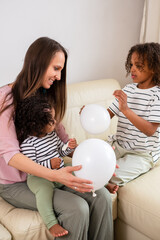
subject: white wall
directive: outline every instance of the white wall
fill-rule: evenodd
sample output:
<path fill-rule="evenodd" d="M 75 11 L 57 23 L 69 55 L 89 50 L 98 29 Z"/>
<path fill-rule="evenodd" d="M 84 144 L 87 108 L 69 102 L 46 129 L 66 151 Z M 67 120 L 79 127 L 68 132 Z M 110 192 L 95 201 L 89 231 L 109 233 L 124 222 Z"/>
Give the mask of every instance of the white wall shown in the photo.
<path fill-rule="evenodd" d="M 103 78 L 115 78 L 119 80 L 122 87 L 131 80 L 125 78 L 125 70 L 124 65 L 127 53 L 131 46 L 139 42 L 140 27 L 143 9 L 144 0 L 57 0 L 0 0 L 0 86 L 10 82 L 14 81 L 22 66 L 25 53 L 30 44 L 37 38 L 43 36 L 47 36 L 58 41 L 67 49 L 69 54 L 68 69 L 68 83 L 98 79 Z"/>

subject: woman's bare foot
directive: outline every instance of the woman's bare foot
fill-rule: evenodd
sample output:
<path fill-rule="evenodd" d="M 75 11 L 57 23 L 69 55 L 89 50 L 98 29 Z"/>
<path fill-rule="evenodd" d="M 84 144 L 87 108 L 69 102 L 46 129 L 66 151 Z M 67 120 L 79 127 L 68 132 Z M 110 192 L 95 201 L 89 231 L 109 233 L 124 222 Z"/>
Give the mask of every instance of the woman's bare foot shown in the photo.
<path fill-rule="evenodd" d="M 106 187 L 110 193 L 114 194 L 118 191 L 119 187 L 118 185 L 112 183 L 108 183 L 106 186 Z"/>
<path fill-rule="evenodd" d="M 49 230 L 51 234 L 55 237 L 60 237 L 68 234 L 68 231 L 66 230 L 58 224 L 56 224 L 52 226 Z"/>

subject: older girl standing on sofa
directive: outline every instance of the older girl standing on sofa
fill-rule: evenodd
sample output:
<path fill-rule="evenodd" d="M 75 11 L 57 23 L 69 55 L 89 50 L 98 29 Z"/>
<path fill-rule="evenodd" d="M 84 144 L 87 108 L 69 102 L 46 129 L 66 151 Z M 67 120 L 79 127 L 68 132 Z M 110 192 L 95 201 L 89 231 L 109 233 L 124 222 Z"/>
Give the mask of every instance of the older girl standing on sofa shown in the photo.
<path fill-rule="evenodd" d="M 20 152 L 19 145 L 16 134 L 14 123 L 14 112 L 18 102 L 36 93 L 40 95 L 45 94 L 49 103 L 55 102 L 56 121 L 60 122 L 64 115 L 66 106 L 66 74 L 67 54 L 65 50 L 60 44 L 53 40 L 46 37 L 42 37 L 33 42 L 29 48 L 26 54 L 23 67 L 16 80 L 13 84 L 6 85 L 0 88 L 0 177 L 0 196 L 8 202 L 16 207 L 37 210 L 35 196 L 28 188 L 26 182 L 26 173 L 41 177 L 51 181 L 61 182 L 65 186 L 61 189 L 55 189 L 55 193 L 53 199 L 55 211 L 62 225 L 69 233 L 62 238 L 71 240 L 80 239 L 84 240 L 91 239 L 112 240 L 113 236 L 112 215 L 112 206 L 109 192 L 103 187 L 98 193 L 98 197 L 93 198 L 91 193 L 92 187 L 92 182 L 88 180 L 78 178 L 72 175 L 72 171 L 78 171 L 82 166 L 67 167 L 54 171 L 37 164 Z M 57 132 L 62 141 L 67 141 L 67 137 L 61 124 L 58 126 Z"/>
<path fill-rule="evenodd" d="M 115 148 L 115 151 L 117 159 L 117 163 L 120 169 L 116 169 L 116 176 L 112 177 L 107 187 L 113 194 L 118 190 L 117 186 L 121 186 L 128 182 L 149 171 L 153 167 L 160 157 L 160 79 L 160 43 L 147 43 L 136 45 L 131 48 L 128 54 L 126 62 L 126 69 L 128 74 L 130 73 L 134 83 L 129 84 L 122 90 L 117 90 L 114 92 L 115 100 L 109 108 L 108 110 L 111 116 L 118 115 L 118 120 L 117 133 L 111 139 Z"/>

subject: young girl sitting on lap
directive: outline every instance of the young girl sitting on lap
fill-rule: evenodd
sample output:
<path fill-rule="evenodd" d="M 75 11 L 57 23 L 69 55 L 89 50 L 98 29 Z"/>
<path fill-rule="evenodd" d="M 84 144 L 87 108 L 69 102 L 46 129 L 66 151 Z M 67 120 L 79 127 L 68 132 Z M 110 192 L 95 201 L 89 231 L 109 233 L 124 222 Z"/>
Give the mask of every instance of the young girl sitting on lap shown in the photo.
<path fill-rule="evenodd" d="M 64 167 L 63 157 L 71 153 L 77 145 L 76 140 L 71 138 L 68 142 L 68 146 L 65 151 L 63 149 L 65 144 L 60 140 L 55 131 L 56 124 L 55 115 L 55 110 L 44 98 L 34 95 L 34 96 L 27 98 L 20 102 L 17 106 L 15 117 L 15 123 L 18 140 L 19 140 L 22 153 L 37 163 L 43 166 L 54 170 L 59 169 Z M 55 187 L 61 188 L 63 184 L 56 182 L 52 182 L 46 179 L 42 178 L 32 175 L 28 175 L 27 182 L 29 189 L 35 194 L 36 198 L 37 207 L 40 214 L 43 220 L 50 232 L 53 236 L 58 237 L 68 234 L 68 231 L 59 225 L 54 213 L 52 200 Z"/>

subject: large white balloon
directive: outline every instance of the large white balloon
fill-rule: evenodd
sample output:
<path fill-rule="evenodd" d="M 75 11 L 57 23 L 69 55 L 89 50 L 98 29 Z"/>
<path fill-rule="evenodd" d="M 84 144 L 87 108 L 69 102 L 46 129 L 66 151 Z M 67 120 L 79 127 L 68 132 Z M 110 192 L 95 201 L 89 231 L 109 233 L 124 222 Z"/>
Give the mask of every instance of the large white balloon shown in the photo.
<path fill-rule="evenodd" d="M 82 167 L 79 171 L 75 171 L 75 175 L 78 177 L 86 179 L 93 181 L 93 183 L 94 191 L 99 189 L 103 187 L 104 185 L 108 183 L 108 182 L 112 176 L 115 170 L 116 163 L 116 159 L 115 154 L 112 148 L 109 144 L 104 141 L 100 139 L 95 139 L 91 138 L 93 139 L 88 139 L 79 144 L 79 146 L 75 149 L 72 160 L 72 165 L 74 166 L 78 165 L 82 165 Z"/>
<path fill-rule="evenodd" d="M 89 104 L 84 107 L 81 113 L 80 118 L 82 127 L 88 132 L 92 134 L 99 134 L 103 132 L 109 127 L 110 121 L 110 116 L 107 110 L 103 106 L 96 104 Z"/>

